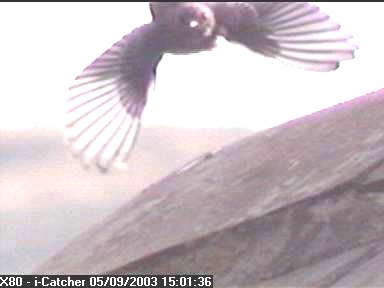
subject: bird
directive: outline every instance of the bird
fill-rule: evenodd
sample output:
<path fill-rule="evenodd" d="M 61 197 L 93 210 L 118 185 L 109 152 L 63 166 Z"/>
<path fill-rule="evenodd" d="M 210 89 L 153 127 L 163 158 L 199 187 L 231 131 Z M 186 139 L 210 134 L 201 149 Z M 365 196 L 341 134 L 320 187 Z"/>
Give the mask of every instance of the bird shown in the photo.
<path fill-rule="evenodd" d="M 340 25 L 334 22 L 315 5 L 304 2 L 150 2 L 149 7 L 153 20 L 131 31 L 82 71 L 74 80 L 70 87 L 66 102 L 65 142 L 74 156 L 80 158 L 86 167 L 95 166 L 102 172 L 107 172 L 113 167 L 127 169 L 129 155 L 136 142 L 140 128 L 141 117 L 147 101 L 148 93 L 153 89 L 156 78 L 156 69 L 164 54 L 186 55 L 212 50 L 216 47 L 219 36 L 232 44 L 239 44 L 254 52 L 283 63 L 310 71 L 326 72 L 338 69 L 341 61 L 353 59 L 357 46 L 350 43 L 351 35 L 340 32 Z"/>

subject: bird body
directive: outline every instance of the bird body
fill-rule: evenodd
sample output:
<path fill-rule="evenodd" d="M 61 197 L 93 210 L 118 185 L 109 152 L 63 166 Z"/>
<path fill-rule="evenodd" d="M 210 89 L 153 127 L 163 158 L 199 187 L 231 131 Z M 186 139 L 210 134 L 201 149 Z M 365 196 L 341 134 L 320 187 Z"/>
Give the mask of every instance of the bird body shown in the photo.
<path fill-rule="evenodd" d="M 126 165 L 128 156 L 135 143 L 140 127 L 140 119 L 147 100 L 148 91 L 155 80 L 157 66 L 165 53 L 180 54 L 197 53 L 215 49 L 217 37 L 223 37 L 230 42 L 240 44 L 255 52 L 310 71 L 331 71 L 338 68 L 340 61 L 354 58 L 356 47 L 348 42 L 350 36 L 340 33 L 340 26 L 330 20 L 328 15 L 322 13 L 318 7 L 304 2 L 151 2 L 150 7 L 152 15 L 152 22 L 137 28 L 125 36 L 86 68 L 75 80 L 70 89 L 70 94 L 67 100 L 67 109 L 66 140 L 73 154 L 81 158 L 86 165 L 94 164 L 102 171 L 106 172 L 112 166 Z"/>

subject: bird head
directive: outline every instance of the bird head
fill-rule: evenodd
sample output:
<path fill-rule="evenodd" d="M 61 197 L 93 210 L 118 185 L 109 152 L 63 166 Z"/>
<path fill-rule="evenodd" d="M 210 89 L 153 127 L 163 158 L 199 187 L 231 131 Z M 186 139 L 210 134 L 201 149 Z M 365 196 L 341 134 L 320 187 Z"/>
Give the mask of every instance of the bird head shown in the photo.
<path fill-rule="evenodd" d="M 172 2 L 153 2 L 149 5 L 153 16 L 153 20 L 158 29 L 158 34 L 165 52 L 175 54 L 185 54 L 194 53 L 214 49 L 217 35 L 215 15 L 210 6 L 202 2 L 182 2 L 178 3 Z"/>
<path fill-rule="evenodd" d="M 177 9 L 176 20 L 182 29 L 193 37 L 210 37 L 214 31 L 215 25 L 215 18 L 213 13 L 211 9 L 205 5 L 201 3 L 187 2 L 182 5 Z"/>

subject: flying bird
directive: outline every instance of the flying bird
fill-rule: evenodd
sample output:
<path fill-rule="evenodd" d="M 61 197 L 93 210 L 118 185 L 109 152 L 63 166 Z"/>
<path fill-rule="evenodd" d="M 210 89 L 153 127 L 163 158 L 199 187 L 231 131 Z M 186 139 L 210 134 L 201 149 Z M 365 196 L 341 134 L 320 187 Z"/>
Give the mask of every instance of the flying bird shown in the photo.
<path fill-rule="evenodd" d="M 149 4 L 153 21 L 134 30 L 119 41 L 92 63 L 75 79 L 66 102 L 66 114 L 67 118 L 65 139 L 73 155 L 80 157 L 86 165 L 95 165 L 104 173 L 114 166 L 124 166 L 137 138 L 140 127 L 140 120 L 147 101 L 147 95 L 155 80 L 157 66 L 165 53 L 178 54 L 186 54 L 197 53 L 215 48 L 217 38 L 222 37 L 230 42 L 240 44 L 255 52 L 307 70 L 324 72 L 338 69 L 340 61 L 354 58 L 354 52 L 357 47 L 348 42 L 351 36 L 341 33 L 339 25 L 334 22 L 316 6 L 302 2 L 153 2 Z"/>

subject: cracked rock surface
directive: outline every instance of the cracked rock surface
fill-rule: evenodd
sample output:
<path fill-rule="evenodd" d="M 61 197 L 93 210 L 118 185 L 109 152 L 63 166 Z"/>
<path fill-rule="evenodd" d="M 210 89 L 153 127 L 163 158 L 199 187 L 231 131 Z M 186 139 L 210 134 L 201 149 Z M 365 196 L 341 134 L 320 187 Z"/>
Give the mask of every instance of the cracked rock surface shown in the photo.
<path fill-rule="evenodd" d="M 109 274 L 214 273 L 216 287 L 361 287 L 384 286 L 384 152 L 384 89 L 259 133 L 204 157 L 152 185 L 105 220 L 84 233 L 40 267 L 37 273 L 48 274 Z"/>

